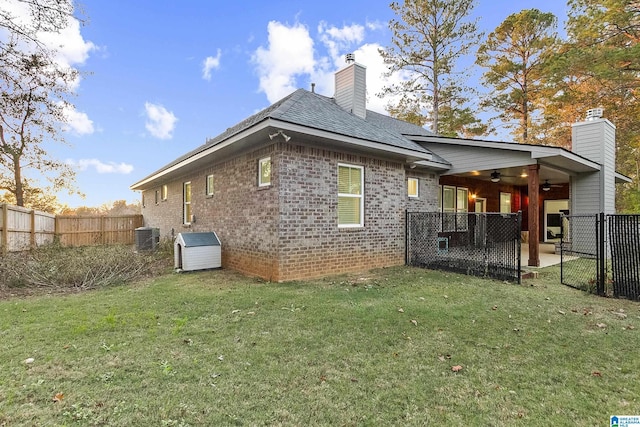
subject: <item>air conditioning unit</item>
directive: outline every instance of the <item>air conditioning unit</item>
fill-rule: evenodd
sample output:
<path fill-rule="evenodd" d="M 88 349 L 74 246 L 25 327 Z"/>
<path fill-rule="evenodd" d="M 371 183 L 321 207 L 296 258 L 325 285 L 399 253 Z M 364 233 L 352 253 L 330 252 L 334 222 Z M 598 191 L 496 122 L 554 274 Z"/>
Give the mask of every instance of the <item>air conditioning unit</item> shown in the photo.
<path fill-rule="evenodd" d="M 147 250 L 155 250 L 159 244 L 160 232 L 159 228 L 145 227 L 140 227 L 135 229 L 135 239 L 136 249 L 140 251 Z"/>

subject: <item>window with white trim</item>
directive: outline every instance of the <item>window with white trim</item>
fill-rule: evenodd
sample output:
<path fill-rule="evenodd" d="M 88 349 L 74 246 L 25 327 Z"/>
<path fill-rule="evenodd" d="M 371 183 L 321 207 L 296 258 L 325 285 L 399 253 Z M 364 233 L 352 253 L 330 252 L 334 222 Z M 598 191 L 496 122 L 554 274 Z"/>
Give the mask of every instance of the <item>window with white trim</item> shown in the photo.
<path fill-rule="evenodd" d="M 191 223 L 192 217 L 191 191 L 191 182 L 185 182 L 183 185 L 183 199 L 184 207 L 183 211 L 184 213 L 183 220 L 183 224 L 187 225 Z"/>
<path fill-rule="evenodd" d="M 271 183 L 271 158 L 267 157 L 259 160 L 258 165 L 258 184 L 260 187 L 269 186 Z"/>
<path fill-rule="evenodd" d="M 458 230 L 468 230 L 468 206 L 469 190 L 466 188 L 458 187 L 456 190 L 457 199 L 456 197 L 456 225 Z"/>
<path fill-rule="evenodd" d="M 419 180 L 416 178 L 408 178 L 407 181 L 407 185 L 408 197 L 413 198 L 418 198 L 419 196 Z"/>
<path fill-rule="evenodd" d="M 338 164 L 338 227 L 364 227 L 364 167 L 345 164 Z"/>
<path fill-rule="evenodd" d="M 161 194 L 161 199 L 162 201 L 166 201 L 168 196 L 168 188 L 166 184 L 164 185 L 162 185 Z"/>
<path fill-rule="evenodd" d="M 511 193 L 507 193 L 501 192 L 500 195 L 500 213 L 510 213 L 512 212 L 511 207 Z"/>
<path fill-rule="evenodd" d="M 211 174 L 206 177 L 206 195 L 208 196 L 212 196 L 214 193 L 214 179 L 213 174 Z"/>
<path fill-rule="evenodd" d="M 441 208 L 441 212 L 449 214 L 457 214 L 455 215 L 445 215 L 443 218 L 443 222 L 442 226 L 444 231 L 465 230 L 468 228 L 468 202 L 469 192 L 468 188 L 443 185 L 442 188 L 442 194 L 441 199 L 442 203 Z"/>
<path fill-rule="evenodd" d="M 157 205 L 159 204 L 160 194 L 160 190 L 155 190 L 155 204 Z"/>

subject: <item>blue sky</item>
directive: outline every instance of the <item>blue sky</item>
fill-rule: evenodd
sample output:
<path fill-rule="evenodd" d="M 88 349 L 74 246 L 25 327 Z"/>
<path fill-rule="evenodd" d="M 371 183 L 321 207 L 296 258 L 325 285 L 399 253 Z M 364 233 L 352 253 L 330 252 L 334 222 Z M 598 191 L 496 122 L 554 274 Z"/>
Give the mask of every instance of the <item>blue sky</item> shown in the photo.
<path fill-rule="evenodd" d="M 333 73 L 344 65 L 344 53 L 355 52 L 357 62 L 367 65 L 368 107 L 381 113 L 386 102 L 374 96 L 385 83 L 379 75 L 384 69 L 376 49 L 389 45 L 391 36 L 386 24 L 394 16 L 387 1 L 364 0 L 344 1 L 242 1 L 84 0 L 82 4 L 87 21 L 84 26 L 73 26 L 59 44 L 65 45 L 65 60 L 87 74 L 76 85 L 75 111 L 69 111 L 71 126 L 64 135 L 70 146 L 48 145 L 56 158 L 67 160 L 77 171 L 77 186 L 87 195 L 84 199 L 62 193 L 57 197 L 70 206 L 97 206 L 117 200 L 138 201 L 139 194 L 129 190 L 129 186 L 214 136 L 300 87 L 309 89 L 312 81 L 317 84 L 316 91 L 331 97 L 333 93 Z M 561 26 L 566 14 L 566 2 L 559 0 L 479 0 L 474 13 L 482 30 L 490 32 L 510 14 L 530 7 L 555 13 Z"/>

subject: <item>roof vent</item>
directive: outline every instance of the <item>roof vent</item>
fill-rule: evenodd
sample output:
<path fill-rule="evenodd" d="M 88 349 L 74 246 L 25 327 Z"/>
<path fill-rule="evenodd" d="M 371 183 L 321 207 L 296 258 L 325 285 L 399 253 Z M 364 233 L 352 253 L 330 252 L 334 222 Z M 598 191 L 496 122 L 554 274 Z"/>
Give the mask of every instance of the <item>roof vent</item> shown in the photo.
<path fill-rule="evenodd" d="M 587 121 L 591 121 L 600 118 L 602 118 L 603 114 L 603 108 L 595 108 L 587 110 L 586 119 Z"/>
<path fill-rule="evenodd" d="M 348 64 L 354 63 L 355 61 L 355 54 L 353 53 L 347 53 L 345 56 L 345 62 Z"/>

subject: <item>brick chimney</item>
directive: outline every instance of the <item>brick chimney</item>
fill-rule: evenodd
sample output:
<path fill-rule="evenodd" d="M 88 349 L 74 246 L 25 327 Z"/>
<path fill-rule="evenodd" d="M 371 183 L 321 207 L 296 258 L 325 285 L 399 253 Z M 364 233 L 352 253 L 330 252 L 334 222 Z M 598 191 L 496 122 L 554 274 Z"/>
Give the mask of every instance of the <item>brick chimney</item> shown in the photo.
<path fill-rule="evenodd" d="M 335 93 L 334 97 L 337 104 L 342 108 L 362 118 L 366 118 L 366 67 L 356 63 L 354 54 L 346 54 L 347 66 L 335 73 Z"/>

